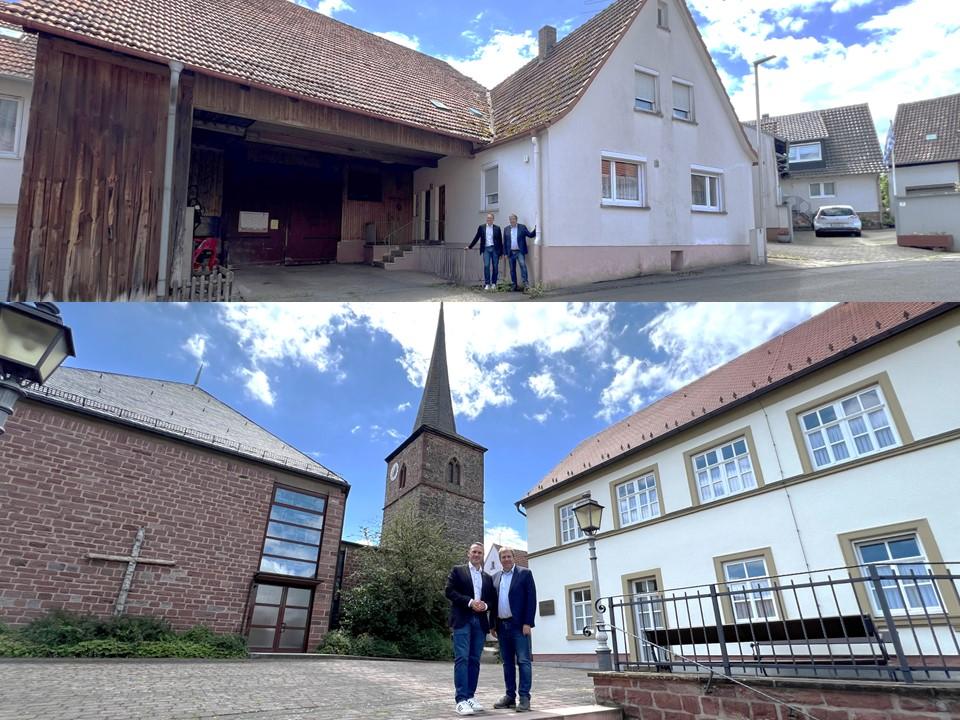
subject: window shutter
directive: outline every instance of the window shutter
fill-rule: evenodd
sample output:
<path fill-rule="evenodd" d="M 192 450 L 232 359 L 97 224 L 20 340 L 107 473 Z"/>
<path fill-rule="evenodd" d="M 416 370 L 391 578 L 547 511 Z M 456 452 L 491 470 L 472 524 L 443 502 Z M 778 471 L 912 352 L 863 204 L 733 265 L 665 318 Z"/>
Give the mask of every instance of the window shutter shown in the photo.
<path fill-rule="evenodd" d="M 652 111 L 656 109 L 656 78 L 653 76 L 638 70 L 635 74 L 636 78 L 636 108 Z"/>

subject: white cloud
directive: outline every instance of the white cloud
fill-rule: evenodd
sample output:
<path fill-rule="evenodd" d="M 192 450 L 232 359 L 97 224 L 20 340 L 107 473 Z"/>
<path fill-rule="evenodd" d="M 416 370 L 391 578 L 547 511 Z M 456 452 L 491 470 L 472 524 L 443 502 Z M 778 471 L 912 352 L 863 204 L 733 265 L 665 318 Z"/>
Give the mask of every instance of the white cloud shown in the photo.
<path fill-rule="evenodd" d="M 493 544 L 520 550 L 527 550 L 527 540 L 514 528 L 504 525 L 498 526 L 486 527 L 484 531 L 484 545 L 487 552 Z"/>
<path fill-rule="evenodd" d="M 324 15 L 332 16 L 336 13 L 343 12 L 351 12 L 355 9 L 345 0 L 295 0 L 298 4 L 316 11 Z"/>
<path fill-rule="evenodd" d="M 438 56 L 465 75 L 475 80 L 485 87 L 491 88 L 498 84 L 534 58 L 538 51 L 538 41 L 532 31 L 513 33 L 502 30 L 494 30 L 490 37 L 485 38 L 473 30 L 466 30 L 461 34 L 475 45 L 474 51 L 466 57 Z"/>
<path fill-rule="evenodd" d="M 239 377 L 245 381 L 245 388 L 249 395 L 255 399 L 271 407 L 275 404 L 276 396 L 270 386 L 269 378 L 264 371 L 257 369 L 242 368 L 236 372 Z"/>
<path fill-rule="evenodd" d="M 538 375 L 534 375 L 528 378 L 527 384 L 534 393 L 540 399 L 564 400 L 563 396 L 558 393 L 556 383 L 549 370 L 546 370 Z"/>
<path fill-rule="evenodd" d="M 700 303 L 696 304 L 673 304 L 641 329 L 655 350 L 667 356 L 664 362 L 654 362 L 649 359 L 617 354 L 613 367 L 615 376 L 601 394 L 597 416 L 609 422 L 625 411 L 636 412 L 653 401 L 701 377 L 713 369 L 830 307 L 831 303 L 772 304 L 768 303 Z"/>
<path fill-rule="evenodd" d="M 532 415 L 524 415 L 525 419 L 531 420 L 540 424 L 544 424 L 549 418 L 551 414 L 549 410 L 540 413 L 536 413 Z"/>
<path fill-rule="evenodd" d="M 416 36 L 410 36 L 400 32 L 392 31 L 386 31 L 384 32 L 374 32 L 373 34 L 405 47 L 415 50 L 420 50 L 420 39 Z"/>
<path fill-rule="evenodd" d="M 356 425 L 350 430 L 351 434 L 355 434 L 360 430 L 362 426 L 360 425 Z"/>
<path fill-rule="evenodd" d="M 208 338 L 205 334 L 196 333 L 186 340 L 181 349 L 186 351 L 198 361 L 202 362 L 204 359 Z"/>
<path fill-rule="evenodd" d="M 402 412 L 410 408 L 412 403 L 408 402 L 404 402 L 400 404 L 399 404 L 396 409 L 398 412 Z"/>

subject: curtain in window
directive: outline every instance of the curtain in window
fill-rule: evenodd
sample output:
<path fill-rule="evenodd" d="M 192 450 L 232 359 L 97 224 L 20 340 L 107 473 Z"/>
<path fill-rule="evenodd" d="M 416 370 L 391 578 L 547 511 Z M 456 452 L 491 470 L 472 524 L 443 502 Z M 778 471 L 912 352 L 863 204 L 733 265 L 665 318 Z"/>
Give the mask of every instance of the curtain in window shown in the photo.
<path fill-rule="evenodd" d="M 692 201 L 695 206 L 707 206 L 707 177 L 695 174 L 691 176 L 692 180 Z"/>
<path fill-rule="evenodd" d="M 616 163 L 616 192 L 618 200 L 635 201 L 640 201 L 639 186 L 639 169 L 637 165 L 626 163 Z"/>
<path fill-rule="evenodd" d="M 612 199 L 611 172 L 610 166 L 611 164 L 609 160 L 601 160 L 602 195 L 603 199 Z"/>
<path fill-rule="evenodd" d="M 0 152 L 8 153 L 12 153 L 16 151 L 16 131 L 19 103 L 13 100 L 0 99 Z"/>

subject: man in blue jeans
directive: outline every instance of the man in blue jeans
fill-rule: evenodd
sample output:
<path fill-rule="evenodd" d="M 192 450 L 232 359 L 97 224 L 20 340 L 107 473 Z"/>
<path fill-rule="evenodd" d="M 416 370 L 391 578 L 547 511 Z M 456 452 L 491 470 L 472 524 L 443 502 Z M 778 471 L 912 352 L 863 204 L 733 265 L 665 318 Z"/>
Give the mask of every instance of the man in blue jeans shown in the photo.
<path fill-rule="evenodd" d="M 493 634 L 498 638 L 504 674 L 505 695 L 493 706 L 498 709 L 515 707 L 517 712 L 529 711 L 532 681 L 531 634 L 537 606 L 536 589 L 532 573 L 529 569 L 516 566 L 512 549 L 503 548 L 498 552 L 503 571 L 493 578 L 497 592 L 497 599 L 493 621 Z M 517 687 L 517 669 L 519 669 L 519 694 Z"/>
<path fill-rule="evenodd" d="M 528 252 L 527 239 L 536 239 L 536 226 L 531 232 L 524 224 L 518 224 L 516 215 L 512 213 L 509 217 L 510 224 L 503 229 L 503 252 L 508 256 L 513 291 L 517 291 L 521 289 L 517 284 L 516 265 L 519 261 L 523 285 L 522 289 L 526 289 L 528 285 L 528 273 L 526 259 Z"/>
<path fill-rule="evenodd" d="M 485 639 L 490 627 L 488 614 L 497 601 L 491 576 L 482 570 L 484 555 L 483 544 L 475 543 L 470 546 L 468 553 L 468 564 L 454 567 L 448 576 L 445 593 L 451 604 L 449 625 L 453 628 L 453 642 L 455 658 L 454 672 L 456 711 L 459 715 L 472 715 L 485 709 L 474 697 L 478 685 L 480 662 Z"/>
<path fill-rule="evenodd" d="M 484 269 L 484 290 L 496 290 L 498 279 L 500 257 L 503 253 L 503 241 L 501 228 L 494 224 L 494 216 L 491 212 L 486 215 L 486 224 L 479 226 L 473 240 L 464 250 L 467 251 L 480 241 L 480 251 Z"/>

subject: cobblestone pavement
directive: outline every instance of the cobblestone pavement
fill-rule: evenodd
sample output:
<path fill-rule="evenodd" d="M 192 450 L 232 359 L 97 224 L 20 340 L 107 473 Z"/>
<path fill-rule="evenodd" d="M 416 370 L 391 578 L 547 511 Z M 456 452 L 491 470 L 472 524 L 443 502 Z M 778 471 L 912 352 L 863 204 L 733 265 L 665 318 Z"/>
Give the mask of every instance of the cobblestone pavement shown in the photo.
<path fill-rule="evenodd" d="M 798 231 L 793 243 L 786 244 L 768 243 L 768 259 L 773 264 L 809 268 L 868 263 L 918 261 L 960 261 L 960 254 L 897 246 L 896 230 L 876 231 L 864 231 L 863 237 L 832 236 L 819 238 L 811 231 Z"/>
<path fill-rule="evenodd" d="M 214 661 L 0 661 L 0 720 L 183 720 L 189 718 L 222 718 L 232 720 L 424 720 L 455 717 L 453 697 L 452 664 L 315 658 L 298 660 Z M 544 667 L 534 664 L 533 709 L 593 704 L 592 684 L 585 671 Z M 477 699 L 489 709 L 503 692 L 500 665 L 482 665 Z M 479 717 L 500 715 L 500 711 L 484 713 Z"/>

